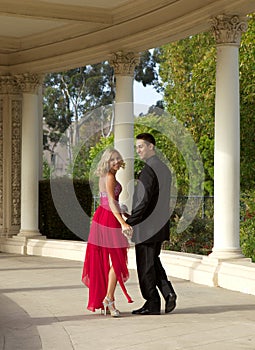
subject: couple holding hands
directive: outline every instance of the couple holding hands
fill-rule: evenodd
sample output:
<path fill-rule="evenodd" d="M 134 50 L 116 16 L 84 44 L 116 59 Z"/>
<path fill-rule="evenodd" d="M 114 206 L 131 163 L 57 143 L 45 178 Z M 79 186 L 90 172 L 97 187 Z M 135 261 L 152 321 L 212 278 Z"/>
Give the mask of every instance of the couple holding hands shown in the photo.
<path fill-rule="evenodd" d="M 129 245 L 128 241 L 131 237 L 135 244 L 137 271 L 140 289 L 145 302 L 141 308 L 132 311 L 132 314 L 141 315 L 159 315 L 161 307 L 159 289 L 165 300 L 165 313 L 171 312 L 176 306 L 176 294 L 171 283 L 168 279 L 159 257 L 162 242 L 169 239 L 169 211 L 171 179 L 171 173 L 167 166 L 158 158 L 155 152 L 155 138 L 150 133 L 143 133 L 136 136 L 136 150 L 139 157 L 144 161 L 144 165 L 135 188 L 131 215 L 124 213 L 118 201 L 121 190 L 121 185 L 116 179 L 116 173 L 124 164 L 122 157 L 116 149 L 106 149 L 97 167 L 96 174 L 99 178 L 100 204 L 93 217 L 89 234 L 81 281 L 89 288 L 88 309 L 93 312 L 97 309 L 104 310 L 104 315 L 109 311 L 112 317 L 120 317 L 120 312 L 115 306 L 115 290 L 118 282 L 129 303 L 133 301 L 126 289 L 125 283 L 129 277 L 127 265 L 127 252 Z"/>

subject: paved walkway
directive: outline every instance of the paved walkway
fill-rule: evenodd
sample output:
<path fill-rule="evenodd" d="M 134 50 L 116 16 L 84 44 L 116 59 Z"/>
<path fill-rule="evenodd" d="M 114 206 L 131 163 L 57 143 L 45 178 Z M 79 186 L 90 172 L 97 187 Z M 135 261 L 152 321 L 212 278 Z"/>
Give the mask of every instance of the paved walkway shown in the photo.
<path fill-rule="evenodd" d="M 137 316 L 131 314 L 131 309 L 142 306 L 142 301 L 139 290 L 135 271 L 131 271 L 131 277 L 127 284 L 128 290 L 136 302 L 132 304 L 127 303 L 119 288 L 117 292 L 117 306 L 122 312 L 122 317 L 117 319 L 97 313 L 92 313 L 86 310 L 86 302 L 88 290 L 80 282 L 82 263 L 67 260 L 29 256 L 22 256 L 0 253 L 0 350 L 68 350 L 72 349 L 79 350 L 93 349 L 112 350 L 182 350 L 191 349 L 214 350 L 228 350 L 255 349 L 255 296 L 248 295 L 217 288 L 206 287 L 175 278 L 171 279 L 178 294 L 178 306 L 172 314 L 164 314 L 152 316 Z"/>

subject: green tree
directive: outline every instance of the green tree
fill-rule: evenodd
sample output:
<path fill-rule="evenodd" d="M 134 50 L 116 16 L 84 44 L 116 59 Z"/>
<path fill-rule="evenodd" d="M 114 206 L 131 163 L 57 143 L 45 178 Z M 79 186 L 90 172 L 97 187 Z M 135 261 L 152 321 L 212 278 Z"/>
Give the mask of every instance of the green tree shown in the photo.
<path fill-rule="evenodd" d="M 142 83 L 144 87 L 147 85 L 153 85 L 157 91 L 161 90 L 161 87 L 159 83 L 157 65 L 159 62 L 159 57 L 160 51 L 157 47 L 155 49 L 142 52 L 140 56 L 140 60 L 139 64 L 135 69 L 135 80 Z"/>
<path fill-rule="evenodd" d="M 215 50 L 214 39 L 210 33 L 203 33 L 163 46 L 161 50 L 159 69 L 159 73 L 164 87 L 164 100 L 167 110 L 171 115 L 176 117 L 190 133 L 195 141 L 204 161 L 205 179 L 205 194 L 213 194 L 213 173 L 212 169 L 213 163 L 213 142 L 210 141 L 214 139 L 214 101 L 215 95 L 214 91 L 215 83 Z"/>
<path fill-rule="evenodd" d="M 214 104 L 215 60 L 215 50 L 214 39 L 210 33 L 202 33 L 195 36 L 191 37 L 163 46 L 161 50 L 159 69 L 159 73 L 164 87 L 164 100 L 168 111 L 171 115 L 176 117 L 191 133 L 195 141 L 199 139 L 205 128 L 205 122 L 207 125 L 206 132 L 213 136 L 214 128 L 213 120 Z"/>
<path fill-rule="evenodd" d="M 242 36 L 240 51 L 240 137 L 241 145 L 240 156 L 241 188 L 243 192 L 247 190 L 253 191 L 255 182 L 255 154 L 254 150 L 255 134 L 255 120 L 254 116 L 255 104 L 255 47 L 254 43 L 255 33 L 255 14 L 249 15 L 248 29 Z"/>
<path fill-rule="evenodd" d="M 79 141 L 79 121 L 87 112 L 104 105 L 112 103 L 114 96 L 113 70 L 106 61 L 99 64 L 96 64 L 74 69 L 64 72 L 58 73 L 54 73 L 47 75 L 44 84 L 44 106 L 43 115 L 44 121 L 50 131 L 45 133 L 45 149 L 49 148 L 49 145 L 57 143 L 67 128 L 70 128 L 69 140 L 72 145 L 76 145 Z"/>

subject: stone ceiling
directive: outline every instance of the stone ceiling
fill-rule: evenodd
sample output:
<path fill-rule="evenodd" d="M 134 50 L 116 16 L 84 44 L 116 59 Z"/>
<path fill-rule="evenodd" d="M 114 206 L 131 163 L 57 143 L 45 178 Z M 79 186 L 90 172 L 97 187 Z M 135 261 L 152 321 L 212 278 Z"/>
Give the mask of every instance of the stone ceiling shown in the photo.
<path fill-rule="evenodd" d="M 107 60 L 113 52 L 122 50 L 138 52 L 186 37 L 193 34 L 210 29 L 210 19 L 219 14 L 224 14 L 244 16 L 255 11 L 255 0 L 113 0 L 0 0 L 0 74 L 32 72 L 42 73 L 63 70 Z"/>

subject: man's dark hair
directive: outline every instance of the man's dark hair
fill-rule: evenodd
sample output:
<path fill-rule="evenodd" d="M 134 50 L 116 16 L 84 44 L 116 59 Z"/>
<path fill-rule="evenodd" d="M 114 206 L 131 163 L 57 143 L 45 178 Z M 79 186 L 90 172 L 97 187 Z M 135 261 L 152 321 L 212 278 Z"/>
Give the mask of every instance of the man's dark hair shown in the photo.
<path fill-rule="evenodd" d="M 136 138 L 137 140 L 140 139 L 152 144 L 155 146 L 156 144 L 155 138 L 149 133 L 141 133 L 137 135 Z"/>

